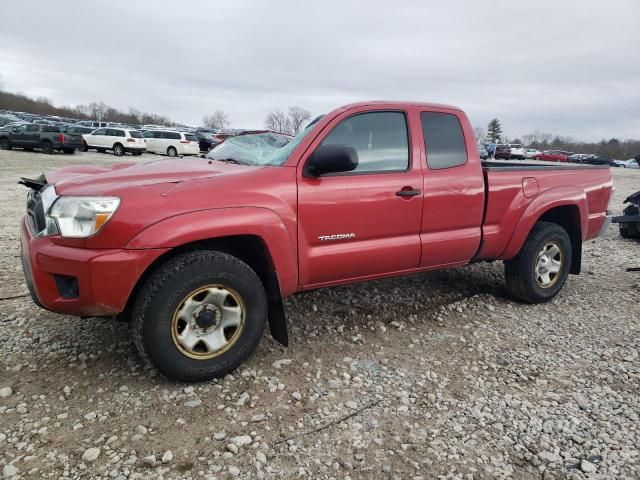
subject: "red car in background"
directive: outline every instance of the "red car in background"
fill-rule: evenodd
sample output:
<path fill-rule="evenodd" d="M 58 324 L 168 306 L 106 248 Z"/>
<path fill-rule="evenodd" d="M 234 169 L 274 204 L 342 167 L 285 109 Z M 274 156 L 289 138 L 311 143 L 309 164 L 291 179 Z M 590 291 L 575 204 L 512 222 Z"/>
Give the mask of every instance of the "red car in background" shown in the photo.
<path fill-rule="evenodd" d="M 533 158 L 537 160 L 549 161 L 560 162 L 568 162 L 568 156 L 572 153 L 556 150 L 548 150 L 534 156 Z"/>

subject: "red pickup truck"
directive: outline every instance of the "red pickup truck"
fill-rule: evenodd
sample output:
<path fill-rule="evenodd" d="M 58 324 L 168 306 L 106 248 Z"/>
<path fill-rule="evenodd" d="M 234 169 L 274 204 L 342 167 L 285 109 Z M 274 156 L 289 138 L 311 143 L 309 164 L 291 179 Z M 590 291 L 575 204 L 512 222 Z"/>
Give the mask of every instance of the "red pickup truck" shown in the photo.
<path fill-rule="evenodd" d="M 471 125 L 463 111 L 446 105 L 399 102 L 369 102 L 347 105 L 317 119 L 289 142 L 277 142 L 266 133 L 229 139 L 213 149 L 205 159 L 183 159 L 124 164 L 109 167 L 71 166 L 22 183 L 30 187 L 21 235 L 23 269 L 33 301 L 50 311 L 79 316 L 121 316 L 131 321 L 135 342 L 142 356 L 169 377 L 192 382 L 226 374 L 242 363 L 256 348 L 268 321 L 273 337 L 285 345 L 288 341 L 283 298 L 293 293 L 328 286 L 464 265 L 480 261 L 504 260 L 507 291 L 515 298 L 528 303 L 548 302 L 563 287 L 568 275 L 580 273 L 582 243 L 597 236 L 610 219 L 606 211 L 613 187 L 609 167 L 524 161 L 480 161 Z"/>

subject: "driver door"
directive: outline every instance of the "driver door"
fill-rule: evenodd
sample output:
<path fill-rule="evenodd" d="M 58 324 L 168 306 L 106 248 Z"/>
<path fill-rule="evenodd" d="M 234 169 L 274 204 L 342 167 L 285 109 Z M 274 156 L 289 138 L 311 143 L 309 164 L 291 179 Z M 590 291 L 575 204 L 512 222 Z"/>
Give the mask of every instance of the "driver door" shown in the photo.
<path fill-rule="evenodd" d="M 306 288 L 414 269 L 419 265 L 421 252 L 420 231 L 423 198 L 421 192 L 423 180 L 419 154 L 415 155 L 411 150 L 407 113 L 400 111 L 369 111 L 336 118 L 327 136 L 312 143 L 310 151 L 322 145 L 345 145 L 354 148 L 358 155 L 358 167 L 352 172 L 329 174 L 317 177 L 305 176 L 303 165 L 308 159 L 302 161 L 298 171 L 298 230 L 300 283 Z"/>

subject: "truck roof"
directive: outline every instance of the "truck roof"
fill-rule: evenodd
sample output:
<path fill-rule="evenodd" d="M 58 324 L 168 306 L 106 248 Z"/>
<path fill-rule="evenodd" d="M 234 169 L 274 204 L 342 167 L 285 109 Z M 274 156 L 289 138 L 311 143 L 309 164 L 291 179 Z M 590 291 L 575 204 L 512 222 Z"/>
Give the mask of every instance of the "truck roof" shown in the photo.
<path fill-rule="evenodd" d="M 387 106 L 391 108 L 395 108 L 409 106 L 428 108 L 448 109 L 450 110 L 463 111 L 459 108 L 451 105 L 435 103 L 411 101 L 399 101 L 377 100 L 370 101 L 364 101 L 347 104 L 339 108 L 342 110 L 346 110 L 359 107 L 374 106 Z"/>

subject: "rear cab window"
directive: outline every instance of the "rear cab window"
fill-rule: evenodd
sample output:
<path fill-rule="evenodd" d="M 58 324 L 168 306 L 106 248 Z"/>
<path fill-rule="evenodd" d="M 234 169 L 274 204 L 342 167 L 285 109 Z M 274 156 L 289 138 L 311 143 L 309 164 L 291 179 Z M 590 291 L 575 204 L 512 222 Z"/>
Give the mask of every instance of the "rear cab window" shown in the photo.
<path fill-rule="evenodd" d="M 458 118 L 454 114 L 438 112 L 422 112 L 420 115 L 427 156 L 427 162 L 428 168 L 433 170 L 451 168 L 466 164 L 467 160 L 467 150 L 462 127 Z"/>

